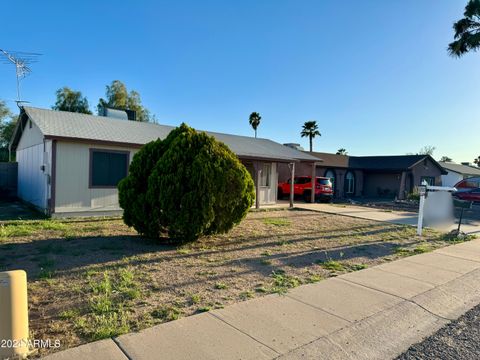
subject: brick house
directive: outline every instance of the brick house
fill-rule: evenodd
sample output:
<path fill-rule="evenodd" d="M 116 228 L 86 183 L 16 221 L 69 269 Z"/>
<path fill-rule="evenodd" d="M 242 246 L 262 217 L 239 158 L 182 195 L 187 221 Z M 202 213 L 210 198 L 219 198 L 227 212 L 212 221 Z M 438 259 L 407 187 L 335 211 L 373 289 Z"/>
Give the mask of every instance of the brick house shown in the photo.
<path fill-rule="evenodd" d="M 338 155 L 329 153 L 313 152 L 311 154 L 319 159 L 316 165 L 316 175 L 332 178 L 334 185 L 335 198 L 363 197 L 392 198 L 396 197 L 402 199 L 412 192 L 416 186 L 420 185 L 423 180 L 432 185 L 442 185 L 441 176 L 447 173 L 438 162 L 428 155 L 371 156 L 358 156 Z M 300 164 L 296 167 L 295 175 L 312 175 L 311 167 Z M 289 177 L 288 168 L 279 166 L 279 181 L 286 181 Z"/>

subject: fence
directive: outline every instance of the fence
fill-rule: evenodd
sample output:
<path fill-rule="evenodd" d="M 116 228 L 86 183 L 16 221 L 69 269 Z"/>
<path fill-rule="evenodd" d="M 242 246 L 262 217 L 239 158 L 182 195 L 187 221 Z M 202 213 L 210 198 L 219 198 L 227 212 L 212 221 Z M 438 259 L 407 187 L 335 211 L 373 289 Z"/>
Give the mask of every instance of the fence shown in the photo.
<path fill-rule="evenodd" d="M 11 197 L 15 197 L 17 193 L 17 187 L 18 165 L 16 162 L 0 162 L 0 199 L 10 198 Z"/>

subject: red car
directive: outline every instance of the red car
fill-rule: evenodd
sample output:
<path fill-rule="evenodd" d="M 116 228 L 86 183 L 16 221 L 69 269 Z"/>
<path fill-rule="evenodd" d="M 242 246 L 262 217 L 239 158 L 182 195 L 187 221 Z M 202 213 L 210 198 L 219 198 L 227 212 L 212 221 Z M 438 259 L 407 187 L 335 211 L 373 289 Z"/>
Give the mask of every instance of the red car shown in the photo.
<path fill-rule="evenodd" d="M 476 202 L 480 202 L 480 188 L 475 188 L 463 191 L 459 191 L 454 194 L 455 197 L 461 200 L 471 201 Z"/>
<path fill-rule="evenodd" d="M 331 201 L 333 197 L 333 192 L 332 183 L 329 178 L 323 177 L 316 177 L 315 194 L 315 198 L 319 200 Z M 294 177 L 294 196 L 302 196 L 306 202 L 310 202 L 311 198 L 311 191 L 312 187 L 311 180 L 311 176 L 301 176 L 297 177 Z M 287 182 L 280 182 L 278 185 L 278 198 L 280 199 L 286 196 L 290 195 L 290 189 L 291 179 L 288 179 Z"/>
<path fill-rule="evenodd" d="M 461 180 L 453 186 L 460 192 L 465 191 L 472 189 L 480 188 L 480 177 L 472 177 Z"/>

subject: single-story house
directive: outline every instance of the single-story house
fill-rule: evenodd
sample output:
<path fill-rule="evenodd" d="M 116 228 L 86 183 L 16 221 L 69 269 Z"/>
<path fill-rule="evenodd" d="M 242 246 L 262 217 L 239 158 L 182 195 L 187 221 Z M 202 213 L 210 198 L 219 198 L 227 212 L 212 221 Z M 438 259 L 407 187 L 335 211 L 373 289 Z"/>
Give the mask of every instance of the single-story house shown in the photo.
<path fill-rule="evenodd" d="M 441 175 L 447 173 L 438 162 L 428 155 L 373 156 L 358 156 L 340 155 L 328 153 L 312 152 L 311 154 L 319 159 L 316 166 L 316 175 L 331 178 L 334 186 L 334 196 L 338 198 L 361 197 L 394 198 L 404 198 L 425 180 L 432 185 L 441 185 Z M 290 175 L 285 167 L 279 166 L 280 181 L 287 179 Z M 301 165 L 297 168 L 296 175 L 310 175 L 310 169 Z"/>
<path fill-rule="evenodd" d="M 121 211 L 118 202 L 117 183 L 128 174 L 128 168 L 134 154 L 145 144 L 153 140 L 165 138 L 174 127 L 128 120 L 129 113 L 122 111 L 110 111 L 111 117 L 50 110 L 23 106 L 21 110 L 15 131 L 10 143 L 10 150 L 15 153 L 18 164 L 18 197 L 48 214 L 55 216 L 94 215 L 109 214 Z M 226 134 L 207 132 L 211 136 L 224 143 L 235 153 L 253 176 L 256 187 L 256 205 L 273 204 L 277 202 L 278 172 L 277 168 L 279 164 L 301 164 L 307 168 L 313 169 L 317 158 L 311 155 L 282 145 L 271 140 Z"/>
<path fill-rule="evenodd" d="M 442 175 L 442 183 L 444 186 L 448 186 L 452 187 L 460 181 L 467 178 L 474 177 L 480 177 L 480 168 L 472 166 L 467 163 L 458 164 L 451 162 L 438 162 L 448 174 Z"/>

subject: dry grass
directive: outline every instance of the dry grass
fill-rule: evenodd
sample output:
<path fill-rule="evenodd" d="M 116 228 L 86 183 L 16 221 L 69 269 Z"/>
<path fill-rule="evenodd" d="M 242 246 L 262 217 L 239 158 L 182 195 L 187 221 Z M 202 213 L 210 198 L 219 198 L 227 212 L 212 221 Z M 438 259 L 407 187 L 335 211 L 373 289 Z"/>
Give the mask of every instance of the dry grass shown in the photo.
<path fill-rule="evenodd" d="M 197 242 L 177 248 L 141 238 L 118 219 L 57 221 L 22 221 L 0 226 L 0 270 L 24 268 L 29 276 L 30 325 L 35 339 L 60 339 L 63 348 L 139 329 L 270 293 L 285 293 L 290 288 L 306 283 L 316 282 L 343 272 L 354 271 L 383 262 L 429 250 L 448 244 L 448 240 L 428 229 L 422 242 L 415 237 L 415 228 L 308 211 L 280 210 L 265 212 L 251 212 L 245 220 L 229 234 L 204 238 Z"/>

